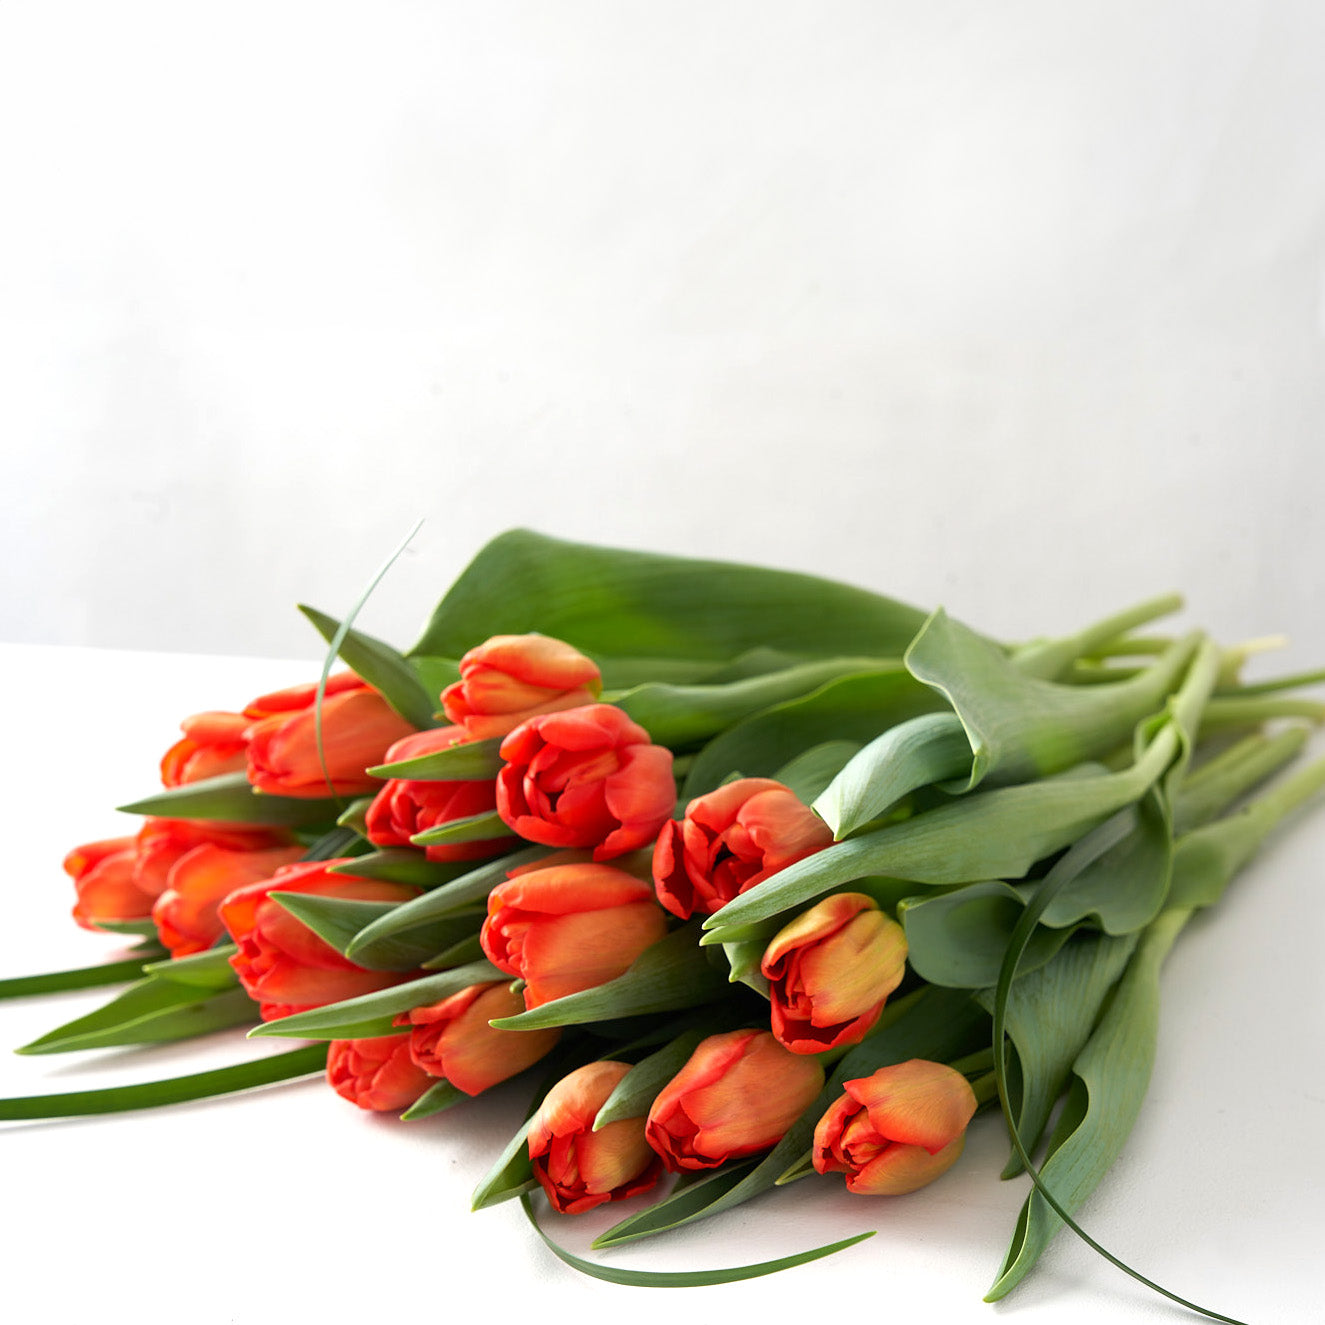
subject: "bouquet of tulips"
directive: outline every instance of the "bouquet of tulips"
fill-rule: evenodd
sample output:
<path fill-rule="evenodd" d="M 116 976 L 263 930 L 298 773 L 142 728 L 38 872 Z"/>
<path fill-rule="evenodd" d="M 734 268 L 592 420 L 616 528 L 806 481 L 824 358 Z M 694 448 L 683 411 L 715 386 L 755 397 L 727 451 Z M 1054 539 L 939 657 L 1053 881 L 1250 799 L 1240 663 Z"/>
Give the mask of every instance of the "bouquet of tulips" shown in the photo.
<path fill-rule="evenodd" d="M 1245 685 L 1238 674 L 1252 646 L 1223 648 L 1197 631 L 1174 639 L 1137 633 L 1180 603 L 1160 597 L 1062 637 L 1011 644 L 876 594 L 793 573 L 577 545 L 517 530 L 489 543 L 443 598 L 408 654 L 305 607 L 330 647 L 322 676 L 231 710 L 195 714 L 160 763 L 161 789 L 125 809 L 146 817 L 136 835 L 79 846 L 67 856 L 79 925 L 141 936 L 143 945 L 119 963 L 0 982 L 3 996 L 129 981 L 109 1003 L 24 1047 L 38 1053 L 168 1041 L 232 1026 L 311 1043 L 254 1063 L 129 1087 L 0 1101 L 0 1118 L 36 1118 L 161 1105 L 324 1071 L 333 1089 L 360 1108 L 422 1119 L 527 1072 L 529 1117 L 473 1196 L 478 1208 L 541 1191 L 562 1215 L 658 1191 L 596 1240 L 602 1250 L 716 1214 L 779 1185 L 822 1174 L 862 1196 L 901 1196 L 937 1179 L 960 1159 L 967 1124 L 981 1107 L 1001 1107 L 1013 1146 L 1005 1176 L 1028 1173 L 1032 1185 L 989 1298 L 1010 1292 L 1071 1217 L 1118 1156 L 1142 1102 L 1155 1050 L 1160 965 L 1185 923 L 1219 896 L 1277 823 L 1325 784 L 1325 760 L 1261 786 L 1294 759 L 1325 706 L 1291 693 L 1320 674 Z M 623 1283 L 718 1283 L 784 1268 L 857 1242 L 722 1271 L 653 1275 L 571 1255 L 535 1223 L 556 1254 L 582 1271 Z"/>

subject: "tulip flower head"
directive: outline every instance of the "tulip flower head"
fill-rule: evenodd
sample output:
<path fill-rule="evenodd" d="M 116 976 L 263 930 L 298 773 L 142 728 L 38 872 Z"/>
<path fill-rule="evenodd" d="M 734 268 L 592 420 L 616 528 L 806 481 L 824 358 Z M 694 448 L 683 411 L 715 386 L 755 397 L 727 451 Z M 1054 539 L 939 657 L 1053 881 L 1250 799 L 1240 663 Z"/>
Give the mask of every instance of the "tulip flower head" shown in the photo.
<path fill-rule="evenodd" d="M 809 1106 L 823 1087 L 824 1071 L 817 1060 L 788 1052 L 768 1031 L 740 1030 L 709 1037 L 700 1043 L 684 1067 L 658 1094 L 648 1116 L 647 1139 L 670 1171 L 713 1169 L 730 1159 L 756 1153 L 774 1145 Z"/>
<path fill-rule="evenodd" d="M 293 892 L 362 900 L 402 902 L 417 895 L 417 890 L 404 885 L 329 873 L 335 861 L 305 862 L 283 867 L 270 878 L 247 885 L 228 895 L 219 907 L 220 918 L 239 950 L 229 959 L 247 993 L 259 1003 L 262 1020 L 270 1020 L 382 989 L 412 978 L 412 973 L 366 970 L 349 961 L 269 896 L 273 892 Z"/>
<path fill-rule="evenodd" d="M 600 1060 L 574 1071 L 551 1088 L 532 1119 L 528 1135 L 528 1149 L 533 1172 L 555 1209 L 563 1213 L 580 1214 L 607 1202 L 630 1197 L 654 1187 L 662 1171 L 661 1162 L 644 1138 L 645 1124 L 643 1117 L 613 1121 L 595 1132 L 592 1125 L 599 1110 L 629 1070 L 627 1063 Z"/>
<path fill-rule="evenodd" d="M 383 784 L 366 812 L 366 830 L 369 841 L 380 847 L 408 846 L 414 835 L 464 818 L 492 811 L 497 806 L 494 780 L 455 781 L 392 779 Z M 391 745 L 382 761 L 388 763 L 417 758 L 464 742 L 466 734 L 455 726 L 414 733 Z M 481 860 L 509 848 L 510 838 L 502 838 L 428 846 L 425 854 L 430 861 Z"/>
<path fill-rule="evenodd" d="M 181 723 L 183 738 L 174 744 L 163 757 L 160 765 L 161 779 L 164 786 L 175 787 L 217 776 L 244 771 L 247 765 L 247 732 L 253 721 L 244 714 L 221 711 L 209 711 L 190 716 Z"/>
<path fill-rule="evenodd" d="M 832 844 L 832 832 L 823 821 L 788 788 L 770 778 L 739 778 L 689 803 L 682 821 L 667 820 L 660 830 L 654 854 L 653 873 L 658 898 L 668 910 L 684 919 L 697 914 L 711 915 L 729 901 L 789 865 Z"/>
<path fill-rule="evenodd" d="M 470 986 L 434 1004 L 418 1007 L 396 1019 L 396 1025 L 410 1025 L 409 1050 L 414 1064 L 434 1078 L 443 1078 L 468 1095 L 475 1096 L 492 1086 L 519 1073 L 550 1052 L 560 1038 L 560 1029 L 517 1031 L 497 1029 L 488 1023 L 524 1011 L 524 1001 L 505 981 Z"/>
<path fill-rule="evenodd" d="M 397 1036 L 331 1041 L 326 1070 L 327 1081 L 339 1095 L 365 1110 L 384 1112 L 400 1112 L 409 1108 L 433 1085 L 433 1079 L 413 1063 L 410 1055 L 408 1036 Z"/>
<path fill-rule="evenodd" d="M 445 690 L 440 698 L 448 720 L 460 726 L 474 740 L 503 736 L 533 716 L 593 704 L 601 691 L 601 677 L 597 665 L 569 645 L 554 638 L 537 634 L 494 636 L 465 654 L 459 663 L 460 680 Z"/>
<path fill-rule="evenodd" d="M 637 957 L 665 935 L 666 922 L 649 885 L 613 866 L 589 863 L 562 865 L 520 873 L 492 889 L 480 938 L 485 955 L 500 969 L 525 981 L 524 1000 L 527 1009 L 606 982 L 624 973 Z"/>
<path fill-rule="evenodd" d="M 63 868 L 74 881 L 76 900 L 72 913 L 76 922 L 85 929 L 96 930 L 104 923 L 146 920 L 150 917 L 154 895 L 140 887 L 134 876 L 138 853 L 136 836 L 91 841 L 73 849 L 64 857 Z"/>
<path fill-rule="evenodd" d="M 505 763 L 497 778 L 497 808 L 502 820 L 524 839 L 554 847 L 593 847 L 595 860 L 607 860 L 649 844 L 672 813 L 676 795 L 671 752 L 651 743 L 647 732 L 612 705 L 595 704 L 534 717 L 513 730 L 503 741 L 499 751 Z"/>
<path fill-rule="evenodd" d="M 381 763 L 389 746 L 416 730 L 387 704 L 379 693 L 348 671 L 328 678 L 321 707 L 321 759 L 318 746 L 317 685 L 310 683 L 259 697 L 244 710 L 253 723 L 248 730 L 248 779 L 257 791 L 298 798 L 360 795 L 377 790 L 380 781 L 366 774 L 366 768 Z"/>
<path fill-rule="evenodd" d="M 946 1172 L 958 1159 L 963 1149 L 966 1128 L 977 1107 L 976 1097 L 965 1077 L 948 1065 L 915 1059 L 879 1069 L 869 1077 L 844 1082 L 844 1094 L 826 1111 L 816 1128 L 813 1144 L 813 1165 L 819 1173 L 844 1172 L 848 1191 L 863 1195 L 900 1195 L 919 1189 Z"/>
<path fill-rule="evenodd" d="M 769 984 L 772 1029 L 779 1042 L 796 1053 L 816 1053 L 862 1040 L 880 1016 L 888 996 L 898 987 L 904 975 L 907 949 L 904 931 L 897 922 L 884 915 L 871 898 L 858 893 L 839 893 L 823 899 L 785 927 L 771 940 L 760 967 Z"/>

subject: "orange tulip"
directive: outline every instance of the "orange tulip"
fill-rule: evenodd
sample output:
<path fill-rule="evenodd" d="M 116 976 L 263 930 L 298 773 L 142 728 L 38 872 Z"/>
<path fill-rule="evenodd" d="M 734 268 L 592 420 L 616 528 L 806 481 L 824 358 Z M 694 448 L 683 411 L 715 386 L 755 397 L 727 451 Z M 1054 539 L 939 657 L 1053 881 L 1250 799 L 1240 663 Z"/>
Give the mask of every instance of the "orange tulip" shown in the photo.
<path fill-rule="evenodd" d="M 766 950 L 760 967 L 770 986 L 772 1030 L 779 1042 L 796 1053 L 816 1053 L 862 1040 L 880 1016 L 887 998 L 899 985 L 905 972 L 907 946 L 903 927 L 883 914 L 871 898 L 857 893 L 838 893 L 823 899 L 785 927 L 774 938 Z"/>
<path fill-rule="evenodd" d="M 470 986 L 439 1002 L 414 1009 L 396 1019 L 396 1024 L 412 1026 L 408 1039 L 413 1063 L 431 1076 L 443 1078 L 472 1097 L 522 1071 L 546 1055 L 560 1039 L 560 1029 L 512 1031 L 492 1027 L 488 1022 L 524 1011 L 523 999 L 504 981 Z"/>
<path fill-rule="evenodd" d="M 292 845 L 294 837 L 285 829 L 269 829 L 241 824 L 207 820 L 172 819 L 153 817 L 146 819 L 137 836 L 137 856 L 135 864 L 135 881 L 140 889 L 155 899 L 167 888 L 171 870 L 183 856 L 200 845 L 209 844 L 239 852 L 260 851 Z"/>
<path fill-rule="evenodd" d="M 644 1138 L 645 1120 L 641 1117 L 611 1122 L 596 1132 L 591 1129 L 597 1113 L 629 1069 L 629 1064 L 601 1060 L 577 1069 L 555 1085 L 541 1103 L 529 1126 L 528 1146 L 533 1172 L 556 1211 L 577 1215 L 610 1201 L 628 1198 L 651 1188 L 658 1181 L 662 1166 Z"/>
<path fill-rule="evenodd" d="M 612 866 L 590 863 L 562 865 L 520 873 L 489 893 L 488 916 L 479 935 L 484 952 L 498 968 L 525 981 L 524 999 L 527 1009 L 605 982 L 623 974 L 642 952 L 663 937 L 667 923 L 647 884 Z"/>
<path fill-rule="evenodd" d="M 561 640 L 537 634 L 494 636 L 465 654 L 460 663 L 460 680 L 446 689 L 440 697 L 448 720 L 463 727 L 471 740 L 503 736 L 532 716 L 594 703 L 601 690 L 600 670 L 592 661 Z"/>
<path fill-rule="evenodd" d="M 140 888 L 134 878 L 138 852 L 136 836 L 92 841 L 75 848 L 64 857 L 63 867 L 74 881 L 76 901 L 72 914 L 77 923 L 84 928 L 96 931 L 103 923 L 147 920 L 151 914 L 153 895 Z"/>
<path fill-rule="evenodd" d="M 767 778 L 745 778 L 734 781 L 690 802 L 681 821 L 668 820 L 661 828 L 653 857 L 653 875 L 659 901 L 672 913 L 684 919 L 696 914 L 711 914 L 736 897 L 787 866 L 832 844 L 832 831 L 783 784 Z"/>
<path fill-rule="evenodd" d="M 181 724 L 184 737 L 170 748 L 163 757 L 160 768 L 162 782 L 167 787 L 174 787 L 220 775 L 244 771 L 247 765 L 247 732 L 252 723 L 250 718 L 243 714 L 220 711 L 209 711 L 186 718 Z"/>
<path fill-rule="evenodd" d="M 459 781 L 436 781 L 389 779 L 377 794 L 365 815 L 368 840 L 379 847 L 408 846 L 413 835 L 460 819 L 492 811 L 497 803 L 494 780 Z M 446 749 L 467 739 L 460 728 L 450 727 L 415 733 L 393 744 L 383 759 L 387 763 L 411 759 Z M 458 861 L 482 859 L 507 849 L 512 839 L 503 837 L 426 847 L 427 858 L 436 861 Z"/>
<path fill-rule="evenodd" d="M 432 1079 L 411 1061 L 408 1036 L 385 1036 L 365 1039 L 332 1041 L 329 1048 L 326 1072 L 328 1082 L 339 1095 L 365 1110 L 399 1113 L 414 1104 L 433 1084 Z"/>
<path fill-rule="evenodd" d="M 365 773 L 365 768 L 381 763 L 389 746 L 416 730 L 395 712 L 378 693 L 352 673 L 342 673 L 328 679 L 321 711 L 322 752 L 326 767 L 319 758 L 315 706 L 317 685 L 310 683 L 260 697 L 244 710 L 253 721 L 248 730 L 248 779 L 257 791 L 299 798 L 361 795 L 376 790 L 381 782 Z"/>
<path fill-rule="evenodd" d="M 671 1171 L 708 1169 L 773 1146 L 812 1103 L 824 1084 L 824 1071 L 817 1060 L 788 1052 L 768 1031 L 740 1030 L 709 1037 L 700 1043 L 684 1067 L 658 1094 L 648 1115 L 647 1140 Z"/>
<path fill-rule="evenodd" d="M 262 1020 L 270 1020 L 374 991 L 414 978 L 414 973 L 365 970 L 348 960 L 268 896 L 273 890 L 366 900 L 402 902 L 418 894 L 416 889 L 404 885 L 329 873 L 329 867 L 341 862 L 333 860 L 286 865 L 269 878 L 248 885 L 229 894 L 219 906 L 220 918 L 239 950 L 229 959 L 247 993 L 260 1004 Z"/>
<path fill-rule="evenodd" d="M 844 1093 L 821 1118 L 814 1135 L 813 1162 L 818 1173 L 844 1172 L 848 1191 L 864 1195 L 896 1195 L 918 1190 L 948 1170 L 962 1153 L 967 1126 L 978 1104 L 967 1079 L 948 1065 L 915 1059 L 878 1070 L 869 1077 L 844 1082 Z"/>
<path fill-rule="evenodd" d="M 503 820 L 522 838 L 553 847 L 593 847 L 595 860 L 605 860 L 632 851 L 652 841 L 671 813 L 676 799 L 671 754 L 666 748 L 650 744 L 647 732 L 612 705 L 595 704 L 534 717 L 513 730 L 504 740 L 499 751 L 505 763 L 497 778 L 497 808 Z"/>

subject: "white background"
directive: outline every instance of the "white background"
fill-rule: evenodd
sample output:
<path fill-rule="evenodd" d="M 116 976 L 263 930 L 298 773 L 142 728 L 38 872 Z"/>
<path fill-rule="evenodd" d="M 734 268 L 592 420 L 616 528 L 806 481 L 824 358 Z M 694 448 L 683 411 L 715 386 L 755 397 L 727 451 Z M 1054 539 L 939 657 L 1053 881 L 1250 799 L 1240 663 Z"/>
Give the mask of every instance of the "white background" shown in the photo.
<path fill-rule="evenodd" d="M 293 602 L 342 613 L 418 515 L 428 521 L 364 614 L 366 627 L 405 645 L 440 592 L 484 540 L 507 527 L 818 571 L 950 610 L 1002 638 L 1062 629 L 1170 587 L 1225 641 L 1286 630 L 1294 642 L 1262 670 L 1321 665 L 1325 403 L 1325 7 L 1270 1 L 823 3 L 234 3 L 224 6 L 7 0 L 0 17 L 0 640 L 312 659 L 317 649 Z M 540 1253 L 511 1209 L 455 1219 L 502 1131 L 475 1108 L 454 1126 L 402 1133 L 307 1085 L 237 1107 L 216 1103 L 100 1124 L 29 1125 L 4 1141 L 10 1273 L 43 1284 L 49 1318 L 131 1319 L 166 1302 L 202 1321 L 269 1322 L 306 1308 L 329 1320 L 453 1310 L 457 1283 L 506 1308 L 537 1288 L 550 1308 L 772 1317 L 795 1291 L 820 1293 L 847 1257 L 781 1280 L 681 1297 L 586 1284 Z M 1168 1031 L 1142 1129 L 1103 1201 L 1108 1243 L 1199 1299 L 1264 1322 L 1305 1320 L 1325 1184 L 1320 1064 L 1280 1022 L 1320 1016 L 1320 837 L 1304 829 L 1221 917 L 1183 941 L 1169 968 Z M 179 714 L 267 689 L 273 666 L 118 668 L 116 656 L 40 650 L 4 654 L 13 823 L 25 909 L 5 932 L 5 972 L 93 959 L 66 922 L 62 850 L 115 827 L 104 808 L 140 791 Z M 1010 1308 L 979 1307 L 1021 1196 L 993 1182 L 1003 1143 L 986 1125 L 964 1170 L 917 1201 L 933 1214 L 851 1253 L 851 1301 L 898 1283 L 911 1306 L 973 1319 L 1179 1320 L 1077 1248 L 1061 1246 Z M 738 1243 L 746 1212 L 633 1263 L 671 1268 L 788 1251 L 877 1223 L 847 1199 L 820 1198 L 822 1221 L 788 1217 L 783 1244 Z M 9 1093 L 88 1085 L 84 1066 L 28 1058 L 7 1064 Z M 6 1008 L 4 1043 L 20 1043 L 89 1002 Z M 167 1056 L 90 1069 L 98 1080 L 189 1064 Z"/>

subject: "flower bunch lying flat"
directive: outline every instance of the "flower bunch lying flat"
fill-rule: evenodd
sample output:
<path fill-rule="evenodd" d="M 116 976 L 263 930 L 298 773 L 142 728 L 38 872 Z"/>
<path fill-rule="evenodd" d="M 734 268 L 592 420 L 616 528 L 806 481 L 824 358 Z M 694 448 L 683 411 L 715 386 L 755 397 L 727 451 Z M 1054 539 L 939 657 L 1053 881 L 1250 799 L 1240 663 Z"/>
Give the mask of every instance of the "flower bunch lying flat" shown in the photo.
<path fill-rule="evenodd" d="M 141 936 L 143 945 L 121 963 L 0 982 L 5 996 L 128 981 L 109 1003 L 24 1047 L 31 1054 L 169 1041 L 235 1026 L 312 1043 L 258 1062 L 136 1086 L 0 1101 L 0 1118 L 35 1118 L 167 1104 L 323 1071 L 333 1089 L 360 1108 L 423 1119 L 524 1073 L 530 1087 L 529 1118 L 473 1196 L 477 1208 L 540 1191 L 564 1215 L 644 1195 L 594 1246 L 648 1238 L 816 1174 L 862 1196 L 901 1196 L 938 1179 L 960 1159 L 967 1125 L 981 1107 L 1002 1108 L 1013 1145 L 1006 1173 L 1033 1181 L 990 1298 L 1013 1290 L 1117 1158 L 1140 1108 L 1155 1050 L 1160 965 L 1191 915 L 1214 902 L 1275 825 L 1325 783 L 1325 761 L 1280 777 L 1325 707 L 1291 693 L 1319 676 L 1240 683 L 1247 648 L 1223 648 L 1199 632 L 1171 639 L 1138 632 L 1179 604 L 1161 597 L 1061 637 L 1011 645 L 873 593 L 785 572 L 590 547 L 514 531 L 488 545 L 444 597 L 407 655 L 307 608 L 330 648 L 323 676 L 227 710 L 192 715 L 160 763 L 161 790 L 125 809 L 144 817 L 135 835 L 78 846 L 66 857 L 79 925 Z M 573 1256 L 548 1238 L 554 1252 L 584 1272 L 626 1283 L 720 1283 L 826 1255 L 859 1239 L 752 1266 L 676 1275 L 624 1270 Z"/>

